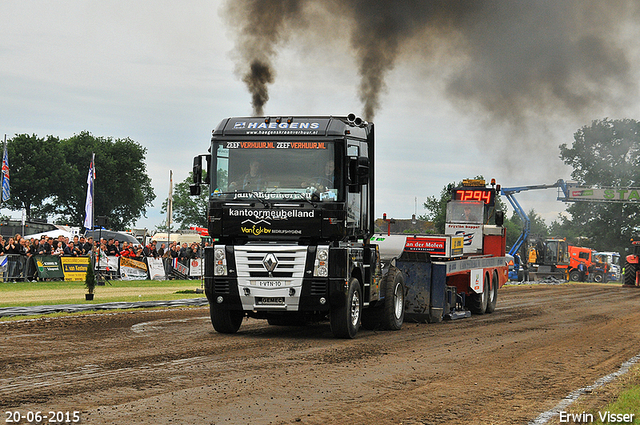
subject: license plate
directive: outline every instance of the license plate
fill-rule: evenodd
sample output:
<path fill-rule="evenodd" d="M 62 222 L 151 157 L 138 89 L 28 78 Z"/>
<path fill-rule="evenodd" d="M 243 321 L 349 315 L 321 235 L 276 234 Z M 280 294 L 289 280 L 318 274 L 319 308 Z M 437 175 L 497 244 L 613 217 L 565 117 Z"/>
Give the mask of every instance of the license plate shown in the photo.
<path fill-rule="evenodd" d="M 269 280 L 267 281 L 259 280 L 257 281 L 252 281 L 251 284 L 257 286 L 267 288 L 274 288 L 286 286 L 284 281 L 277 281 Z"/>
<path fill-rule="evenodd" d="M 284 297 L 258 297 L 255 302 L 259 305 L 284 305 Z"/>

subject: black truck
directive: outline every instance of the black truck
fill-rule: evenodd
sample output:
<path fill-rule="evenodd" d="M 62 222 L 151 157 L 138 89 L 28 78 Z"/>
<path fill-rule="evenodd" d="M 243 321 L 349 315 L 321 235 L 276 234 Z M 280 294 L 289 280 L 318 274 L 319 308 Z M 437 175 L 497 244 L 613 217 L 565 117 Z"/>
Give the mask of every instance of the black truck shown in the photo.
<path fill-rule="evenodd" d="M 374 230 L 374 125 L 350 113 L 350 116 L 241 117 L 224 119 L 212 133 L 210 153 L 194 157 L 192 195 L 198 195 L 203 189 L 208 191 L 208 230 L 215 241 L 213 246 L 205 248 L 205 290 L 210 306 L 211 321 L 216 332 L 236 333 L 245 316 L 267 320 L 272 325 L 298 325 L 317 320 L 329 319 L 332 332 L 336 337 L 353 338 L 361 325 L 370 328 L 399 329 L 403 323 L 405 289 L 402 274 L 392 266 L 382 267 L 378 246 L 370 243 Z M 206 158 L 206 182 L 202 177 Z"/>

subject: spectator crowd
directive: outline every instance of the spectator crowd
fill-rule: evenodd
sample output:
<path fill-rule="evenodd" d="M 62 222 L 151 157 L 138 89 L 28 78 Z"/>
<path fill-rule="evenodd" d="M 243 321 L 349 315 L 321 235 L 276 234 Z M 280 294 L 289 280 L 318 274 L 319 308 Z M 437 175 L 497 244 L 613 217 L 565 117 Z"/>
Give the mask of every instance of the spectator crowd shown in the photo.
<path fill-rule="evenodd" d="M 119 241 L 113 238 L 94 241 L 92 237 L 75 236 L 71 239 L 62 235 L 55 238 L 48 236 L 37 238 L 22 237 L 19 233 L 13 237 L 5 238 L 0 235 L 0 255 L 7 255 L 7 275 L 10 279 L 22 274 L 29 280 L 35 280 L 36 268 L 33 257 L 37 255 L 70 256 L 74 257 L 91 255 L 92 253 L 97 257 L 102 255 L 135 259 L 140 261 L 147 257 L 167 259 L 176 259 L 185 264 L 191 259 L 202 258 L 203 247 L 209 244 L 208 242 L 202 246 L 195 242 L 190 244 L 175 242 L 169 244 L 161 243 L 159 247 L 157 242 L 153 240 L 145 246 L 141 244 L 137 245 L 124 241 L 121 246 Z"/>

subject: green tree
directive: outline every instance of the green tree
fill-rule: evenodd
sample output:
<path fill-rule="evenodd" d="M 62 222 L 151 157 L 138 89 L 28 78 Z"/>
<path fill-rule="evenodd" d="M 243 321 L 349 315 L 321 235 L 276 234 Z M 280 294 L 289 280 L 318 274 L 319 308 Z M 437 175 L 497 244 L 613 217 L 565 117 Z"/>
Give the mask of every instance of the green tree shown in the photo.
<path fill-rule="evenodd" d="M 567 164 L 573 167 L 572 178 L 582 185 L 601 187 L 640 187 L 640 122 L 630 119 L 610 120 L 612 119 L 594 120 L 590 125 L 582 127 L 575 134 L 572 146 L 565 144 L 560 145 L 561 159 Z M 592 248 L 600 250 L 623 251 L 629 245 L 629 239 L 637 233 L 640 227 L 640 206 L 628 203 L 577 202 L 566 209 L 571 215 L 572 227 L 580 237 L 588 238 L 593 244 Z"/>
<path fill-rule="evenodd" d="M 94 189 L 94 216 L 108 216 L 109 227 L 115 230 L 123 230 L 146 213 L 146 209 L 155 198 L 150 178 L 147 174 L 145 160 L 146 149 L 130 139 L 117 139 L 97 137 L 88 132 L 83 132 L 60 142 L 66 162 L 65 168 L 60 170 L 63 174 L 56 192 L 55 212 L 60 215 L 61 220 L 81 226 L 85 215 L 84 208 L 86 197 L 87 177 L 92 155 L 95 152 L 96 177 Z"/>
<path fill-rule="evenodd" d="M 64 162 L 59 139 L 53 136 L 48 136 L 44 138 L 39 138 L 35 135 L 20 134 L 7 141 L 7 150 L 10 168 L 10 182 L 11 196 L 5 206 L 13 210 L 25 209 L 27 218 L 43 218 L 50 214 L 54 208 L 52 195 L 58 186 L 64 172 Z"/>
<path fill-rule="evenodd" d="M 445 230 L 446 210 L 447 201 L 451 200 L 451 190 L 458 186 L 452 182 L 442 188 L 439 197 L 433 196 L 428 196 L 423 206 L 427 210 L 426 214 L 420 216 L 419 219 L 433 222 L 437 234 L 444 234 Z"/>
<path fill-rule="evenodd" d="M 177 229 L 187 229 L 191 226 L 207 227 L 208 187 L 203 187 L 201 195 L 197 196 L 191 196 L 189 187 L 193 180 L 193 173 L 190 172 L 188 178 L 174 186 L 172 199 L 173 201 L 172 206 L 172 222 L 179 226 Z M 168 198 L 163 202 L 161 212 L 166 214 L 168 202 Z M 166 231 L 166 222 L 164 226 L 157 226 L 158 230 Z M 205 171 L 203 171 L 203 182 L 207 182 L 207 176 Z M 171 229 L 176 229 L 173 225 Z"/>

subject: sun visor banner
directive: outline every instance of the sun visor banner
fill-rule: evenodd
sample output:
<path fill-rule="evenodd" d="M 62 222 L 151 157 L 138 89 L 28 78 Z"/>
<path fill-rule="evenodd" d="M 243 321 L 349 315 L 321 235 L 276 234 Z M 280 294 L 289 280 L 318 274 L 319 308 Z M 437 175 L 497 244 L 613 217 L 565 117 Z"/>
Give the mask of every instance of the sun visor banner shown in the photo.
<path fill-rule="evenodd" d="M 288 135 L 325 135 L 329 124 L 329 119 L 309 119 L 299 118 L 289 121 L 285 119 L 280 120 L 274 119 L 267 120 L 263 118 L 234 118 L 229 120 L 225 127 L 225 135 L 263 135 L 267 136 Z"/>

